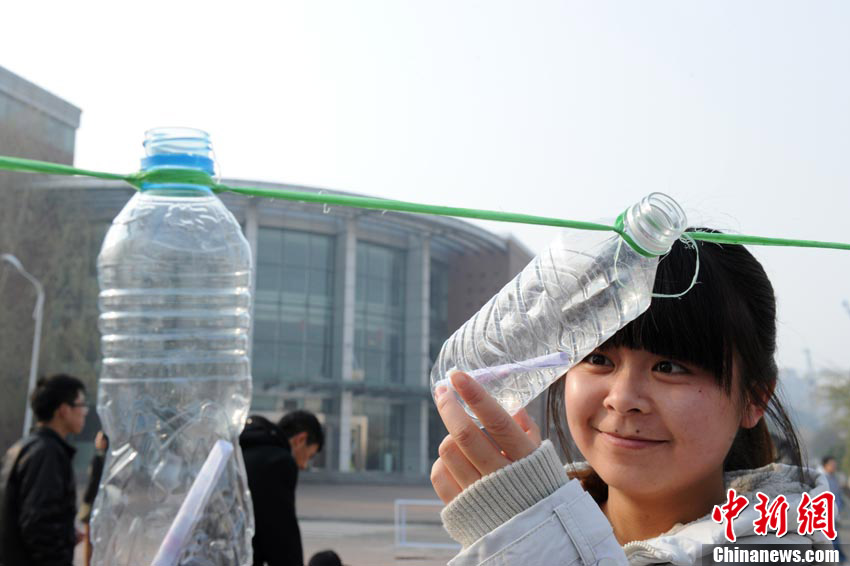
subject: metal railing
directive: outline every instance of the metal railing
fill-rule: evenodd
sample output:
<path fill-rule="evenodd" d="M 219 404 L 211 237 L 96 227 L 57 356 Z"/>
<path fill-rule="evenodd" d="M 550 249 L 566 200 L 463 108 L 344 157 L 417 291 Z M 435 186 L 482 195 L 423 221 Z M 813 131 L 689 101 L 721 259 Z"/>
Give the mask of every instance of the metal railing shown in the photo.
<path fill-rule="evenodd" d="M 407 518 L 407 511 L 408 507 L 416 506 L 425 507 L 441 507 L 444 505 L 442 501 L 434 499 L 396 499 L 394 505 L 394 520 L 395 542 L 396 547 L 402 547 L 454 549 L 460 549 L 461 545 L 454 543 L 427 542 L 425 541 L 412 541 L 408 539 Z"/>

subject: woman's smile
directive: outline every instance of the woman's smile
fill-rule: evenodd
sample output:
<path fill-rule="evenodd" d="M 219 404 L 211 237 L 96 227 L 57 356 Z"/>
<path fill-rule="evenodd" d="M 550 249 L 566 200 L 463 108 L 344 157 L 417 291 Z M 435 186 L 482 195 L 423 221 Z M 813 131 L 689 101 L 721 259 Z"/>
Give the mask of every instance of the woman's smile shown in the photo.
<path fill-rule="evenodd" d="M 657 447 L 667 443 L 667 441 L 661 440 L 656 440 L 638 437 L 628 437 L 619 435 L 615 433 L 611 433 L 597 430 L 600 436 L 608 443 L 612 446 L 619 448 L 634 449 L 645 449 Z"/>

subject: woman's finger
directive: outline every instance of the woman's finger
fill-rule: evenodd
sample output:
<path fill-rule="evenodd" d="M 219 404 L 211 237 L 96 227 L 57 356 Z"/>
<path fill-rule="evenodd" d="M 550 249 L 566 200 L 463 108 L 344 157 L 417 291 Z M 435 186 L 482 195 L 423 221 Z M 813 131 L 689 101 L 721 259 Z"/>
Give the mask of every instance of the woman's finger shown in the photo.
<path fill-rule="evenodd" d="M 442 461 L 460 487 L 464 489 L 471 485 L 481 478 L 481 474 L 475 467 L 466 457 L 457 445 L 451 435 L 447 435 L 439 446 L 438 452 Z"/>
<path fill-rule="evenodd" d="M 441 459 L 437 459 L 432 467 L 430 479 L 436 493 L 443 503 L 447 504 L 461 493 L 462 489 L 450 473 Z"/>
<path fill-rule="evenodd" d="M 527 411 L 523 408 L 516 413 L 513 418 L 531 440 L 538 446 L 542 442 L 542 438 L 539 427 L 533 419 L 528 415 Z"/>
<path fill-rule="evenodd" d="M 448 431 L 461 451 L 482 476 L 494 472 L 511 462 L 502 455 L 499 448 L 490 441 L 465 411 L 456 398 L 454 392 L 444 387 L 437 390 L 437 409 Z"/>
<path fill-rule="evenodd" d="M 490 436 L 499 446 L 509 459 L 515 461 L 529 455 L 536 449 L 538 444 L 533 441 L 520 426 L 479 383 L 463 372 L 454 372 L 451 376 L 451 381 L 454 388 L 475 414 Z"/>

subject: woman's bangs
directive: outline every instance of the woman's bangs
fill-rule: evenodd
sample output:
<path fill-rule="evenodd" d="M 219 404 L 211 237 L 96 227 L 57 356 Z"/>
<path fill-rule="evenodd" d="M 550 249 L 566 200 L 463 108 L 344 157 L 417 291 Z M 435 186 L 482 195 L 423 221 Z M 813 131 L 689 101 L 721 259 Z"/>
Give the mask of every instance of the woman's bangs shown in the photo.
<path fill-rule="evenodd" d="M 726 385 L 730 356 L 726 349 L 730 313 L 727 308 L 713 309 L 711 305 L 727 305 L 723 298 L 725 293 L 712 274 L 712 266 L 705 253 L 701 258 L 699 275 L 696 284 L 681 297 L 675 298 L 654 297 L 647 311 L 619 331 L 605 343 L 603 347 L 624 347 L 636 350 L 640 349 L 681 362 L 693 364 L 713 373 L 721 384 Z M 670 253 L 660 259 L 653 292 L 657 294 L 677 294 L 688 288 L 694 276 L 696 254 L 692 248 L 677 241 Z"/>

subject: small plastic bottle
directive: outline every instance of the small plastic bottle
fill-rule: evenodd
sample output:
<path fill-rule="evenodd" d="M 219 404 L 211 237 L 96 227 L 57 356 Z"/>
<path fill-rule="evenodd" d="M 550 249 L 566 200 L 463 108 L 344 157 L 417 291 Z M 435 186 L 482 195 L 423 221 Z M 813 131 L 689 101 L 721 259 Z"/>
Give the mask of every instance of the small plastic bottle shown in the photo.
<path fill-rule="evenodd" d="M 189 184 L 146 184 L 124 207 L 108 231 L 98 258 L 103 363 L 98 393 L 98 413 L 110 442 L 101 485 L 91 518 L 95 566 L 134 566 L 151 564 L 204 462 L 220 439 L 237 446 L 251 401 L 250 336 L 252 257 L 249 245 L 233 215 L 207 187 Z M 177 563 L 216 566 L 249 566 L 252 562 L 253 512 L 240 450 L 230 455 L 210 499 L 206 502 Z M 198 170 L 214 174 L 212 146 L 206 132 L 183 128 L 164 128 L 147 131 L 142 170 L 165 168 Z"/>
<path fill-rule="evenodd" d="M 622 214 L 623 225 L 635 248 L 616 233 L 575 230 L 563 230 L 552 244 L 445 341 L 431 373 L 432 394 L 440 386 L 451 386 L 448 376 L 452 370 L 466 371 L 487 389 L 509 413 L 513 414 L 526 405 L 568 370 L 649 307 L 659 256 L 665 254 L 686 228 L 686 214 L 673 199 L 661 193 L 652 193 Z"/>

